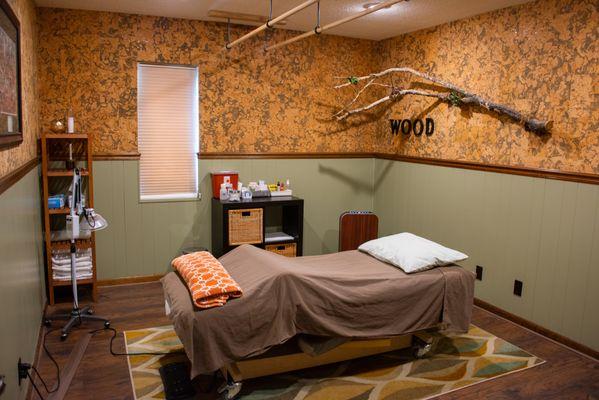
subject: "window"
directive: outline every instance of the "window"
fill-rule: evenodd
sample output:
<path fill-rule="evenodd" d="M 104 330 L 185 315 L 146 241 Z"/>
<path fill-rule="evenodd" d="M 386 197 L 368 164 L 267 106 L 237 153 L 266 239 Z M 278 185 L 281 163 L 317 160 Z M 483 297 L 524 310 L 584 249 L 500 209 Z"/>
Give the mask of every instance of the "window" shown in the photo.
<path fill-rule="evenodd" d="M 138 64 L 138 146 L 141 154 L 139 169 L 140 191 L 140 201 L 149 201 L 193 199 L 198 198 L 198 160 L 199 142 L 198 77 L 197 68 L 167 65 Z"/>

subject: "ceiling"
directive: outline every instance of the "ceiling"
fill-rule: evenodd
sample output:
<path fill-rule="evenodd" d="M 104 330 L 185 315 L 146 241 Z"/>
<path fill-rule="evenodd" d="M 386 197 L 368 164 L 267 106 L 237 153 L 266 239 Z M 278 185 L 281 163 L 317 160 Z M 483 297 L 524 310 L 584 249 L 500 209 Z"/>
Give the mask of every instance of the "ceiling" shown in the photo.
<path fill-rule="evenodd" d="M 335 28 L 327 32 L 331 34 L 364 39 L 379 40 L 438 25 L 443 23 L 526 2 L 531 0 L 409 0 L 371 14 Z M 269 9 L 269 0 L 35 0 L 38 6 L 118 12 L 136 14 L 205 20 L 222 21 L 208 16 L 209 10 L 221 10 L 240 13 L 259 14 L 268 17 Z M 364 10 L 363 4 L 376 2 L 376 0 L 321 0 L 321 26 L 328 23 Z M 313 5 L 290 17 L 285 25 L 278 28 L 306 31 L 313 29 L 315 25 L 316 6 Z M 278 15 L 302 3 L 305 0 L 273 0 L 273 17 Z"/>

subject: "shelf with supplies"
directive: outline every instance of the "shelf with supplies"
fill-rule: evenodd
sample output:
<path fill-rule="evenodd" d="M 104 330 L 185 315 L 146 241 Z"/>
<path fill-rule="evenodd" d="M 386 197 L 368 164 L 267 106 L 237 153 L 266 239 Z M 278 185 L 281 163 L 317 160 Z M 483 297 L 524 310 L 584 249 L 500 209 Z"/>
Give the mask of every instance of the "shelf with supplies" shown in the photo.
<path fill-rule="evenodd" d="M 297 237 L 288 234 L 284 232 L 276 231 L 274 232 L 265 232 L 264 241 L 265 245 L 266 244 L 285 243 L 286 242 L 293 241 L 297 240 Z"/>
<path fill-rule="evenodd" d="M 52 170 L 54 169 L 51 169 L 47 170 L 47 176 L 50 177 L 72 177 L 73 175 L 73 170 L 59 169 Z M 89 171 L 87 170 L 80 170 L 80 175 L 83 176 L 89 176 Z"/>
<path fill-rule="evenodd" d="M 46 267 L 45 272 L 49 305 L 55 304 L 55 288 L 72 285 L 70 279 L 60 280 L 55 279 L 52 257 L 58 253 L 70 250 L 71 245 L 69 235 L 65 233 L 67 221 L 71 211 L 68 200 L 74 168 L 79 168 L 81 178 L 85 177 L 81 187 L 81 197 L 85 199 L 85 206 L 93 208 L 94 201 L 93 190 L 93 167 L 90 135 L 85 133 L 61 133 L 44 132 L 40 140 L 42 163 L 42 190 L 44 213 L 44 234 Z M 91 285 L 91 292 L 93 301 L 97 301 L 96 264 L 95 251 L 95 233 L 88 231 L 88 237 L 80 237 L 75 240 L 75 246 L 78 253 L 87 249 L 91 251 L 87 262 L 91 264 L 91 277 L 86 276 L 76 280 L 79 285 Z M 61 197 L 61 200 L 50 207 L 49 197 Z"/>
<path fill-rule="evenodd" d="M 52 279 L 52 285 L 56 287 L 63 286 L 71 286 L 71 280 L 62 280 Z M 82 279 L 77 279 L 77 284 L 80 285 L 86 285 L 95 284 L 95 279 L 91 278 L 86 278 Z"/>
<path fill-rule="evenodd" d="M 293 196 L 285 196 L 283 197 L 272 197 L 254 198 L 250 200 L 235 201 L 212 199 L 212 252 L 217 258 L 241 244 L 251 244 L 275 253 L 291 257 L 303 255 L 303 218 L 304 200 Z"/>
<path fill-rule="evenodd" d="M 70 208 L 68 207 L 62 207 L 64 208 L 59 208 L 51 209 L 51 207 L 48 211 L 50 215 L 53 215 L 70 214 Z"/>
<path fill-rule="evenodd" d="M 44 135 L 46 139 L 55 140 L 86 140 L 88 139 L 88 135 L 84 133 L 47 133 Z"/>

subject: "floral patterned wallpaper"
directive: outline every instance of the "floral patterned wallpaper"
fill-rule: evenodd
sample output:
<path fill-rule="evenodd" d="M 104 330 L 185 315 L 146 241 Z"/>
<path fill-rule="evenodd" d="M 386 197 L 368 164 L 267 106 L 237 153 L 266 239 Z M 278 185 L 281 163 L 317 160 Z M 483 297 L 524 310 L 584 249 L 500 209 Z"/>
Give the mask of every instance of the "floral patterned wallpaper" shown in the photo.
<path fill-rule="evenodd" d="M 39 8 L 39 73 L 42 127 L 73 107 L 80 129 L 94 134 L 93 149 L 99 154 L 137 154 L 136 67 L 138 61 L 199 65 L 200 78 L 200 123 L 202 152 L 378 152 L 599 174 L 598 45 L 598 6 L 594 0 L 539 0 L 523 5 L 500 10 L 379 42 L 371 42 L 325 35 L 298 42 L 267 55 L 261 50 L 266 40 L 273 43 L 295 34 L 279 29 L 257 37 L 228 52 L 223 49 L 226 32 L 225 24 L 144 16 Z M 354 92 L 333 91 L 336 76 L 361 75 L 394 66 L 410 66 L 443 78 L 492 100 L 555 122 L 551 136 L 539 137 L 507 119 L 474 107 L 460 108 L 417 97 L 407 97 L 389 107 L 383 107 L 340 123 L 329 118 Z M 435 118 L 436 128 L 434 136 L 391 136 L 388 118 Z M 396 77 L 395 84 L 424 87 L 422 82 L 408 77 Z M 247 27 L 233 26 L 233 39 L 248 31 Z M 364 100 L 375 99 L 379 92 Z"/>
<path fill-rule="evenodd" d="M 36 10 L 32 0 L 8 0 L 9 4 L 19 19 L 21 28 L 21 69 L 23 113 L 23 142 L 17 146 L 0 148 L 0 177 L 4 177 L 36 157 L 37 153 L 37 139 L 39 135 L 37 86 L 36 81 L 37 55 Z"/>
<path fill-rule="evenodd" d="M 296 33 L 275 29 L 266 36 L 262 34 L 229 51 L 224 50 L 227 24 L 146 16 L 58 9 L 40 8 L 38 14 L 40 27 L 39 44 L 39 71 L 41 98 L 41 122 L 45 129 L 54 118 L 64 116 L 69 106 L 73 109 L 79 129 L 94 135 L 93 148 L 97 154 L 137 154 L 136 78 L 138 61 L 197 65 L 199 69 L 201 152 L 344 152 L 367 151 L 372 149 L 377 123 L 368 117 L 342 125 L 329 118 L 338 104 L 337 93 L 331 90 L 335 74 L 368 73 L 375 67 L 375 48 L 370 41 L 322 35 L 267 54 L 262 51 L 267 37 L 270 43 L 288 38 Z M 236 38 L 248 31 L 248 27 L 232 26 L 231 37 Z"/>
<path fill-rule="evenodd" d="M 546 137 L 538 137 L 509 120 L 475 108 L 465 109 L 418 97 L 406 97 L 393 105 L 381 119 L 377 141 L 380 152 L 426 157 L 599 174 L 599 3 L 595 0 L 539 0 L 519 6 L 500 10 L 387 40 L 378 44 L 383 57 L 379 69 L 397 66 L 409 66 L 442 78 L 491 100 L 511 106 L 522 111 L 528 111 L 540 118 L 554 121 L 553 133 Z M 388 118 L 406 119 L 427 116 L 434 118 L 437 128 L 432 136 L 392 136 Z M 399 76 L 395 82 L 422 87 L 421 81 Z"/>

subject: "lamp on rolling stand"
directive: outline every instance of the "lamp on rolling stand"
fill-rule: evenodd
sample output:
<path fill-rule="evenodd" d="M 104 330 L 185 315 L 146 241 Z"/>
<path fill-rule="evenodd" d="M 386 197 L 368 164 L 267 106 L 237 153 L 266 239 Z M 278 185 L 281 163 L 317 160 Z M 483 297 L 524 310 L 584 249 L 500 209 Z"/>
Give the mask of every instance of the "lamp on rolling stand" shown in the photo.
<path fill-rule="evenodd" d="M 73 171 L 73 179 L 71 188 L 72 198 L 70 206 L 70 214 L 66 220 L 71 222 L 70 239 L 71 278 L 73 297 L 73 308 L 70 313 L 62 314 L 58 314 L 44 320 L 45 325 L 49 326 L 52 320 L 68 320 L 62 329 L 61 340 L 65 340 L 73 327 L 81 325 L 83 321 L 88 320 L 103 321 L 106 328 L 110 326 L 110 321 L 102 317 L 93 315 L 93 311 L 90 305 L 81 308 L 79 307 L 77 287 L 76 249 L 76 239 L 85 238 L 92 232 L 106 228 L 108 225 L 107 221 L 98 214 L 91 208 L 84 209 L 81 200 L 81 179 L 79 169 L 75 168 Z M 83 217 L 80 225 L 80 216 L 84 216 Z"/>

